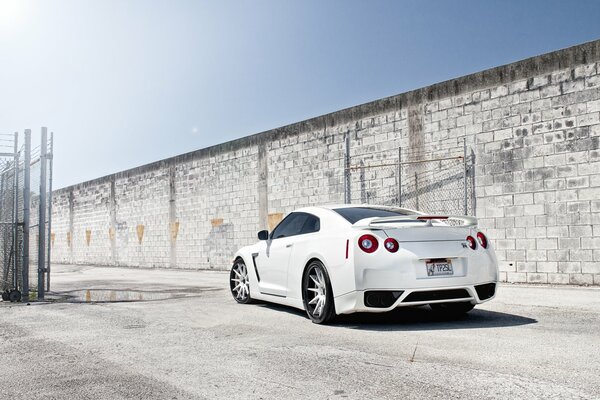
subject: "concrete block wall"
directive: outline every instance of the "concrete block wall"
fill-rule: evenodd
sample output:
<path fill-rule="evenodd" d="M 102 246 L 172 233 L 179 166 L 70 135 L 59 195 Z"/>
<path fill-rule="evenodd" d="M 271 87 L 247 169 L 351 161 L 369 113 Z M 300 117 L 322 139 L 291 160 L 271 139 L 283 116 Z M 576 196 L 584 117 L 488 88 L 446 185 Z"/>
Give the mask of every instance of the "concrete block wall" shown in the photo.
<path fill-rule="evenodd" d="M 461 148 L 464 139 L 475 154 L 476 215 L 496 248 L 503 280 L 513 282 L 600 285 L 600 41 L 595 41 L 340 111 L 59 190 L 54 194 L 53 223 L 53 262 L 88 263 L 107 265 L 228 269 L 234 249 L 254 242 L 258 231 L 299 206 L 344 202 L 344 136 L 350 135 L 351 159 L 377 163 L 396 159 L 399 145 L 418 158 L 421 153 L 449 154 Z M 372 193 L 388 191 L 391 180 L 384 173 L 368 187 Z"/>
<path fill-rule="evenodd" d="M 281 139 L 274 138 L 266 143 L 267 154 L 268 188 L 268 209 L 271 214 L 277 212 L 286 214 L 297 208 L 311 204 L 344 203 L 344 184 L 343 177 L 345 150 L 344 135 L 347 130 L 346 124 L 341 126 L 315 128 L 311 131 L 289 136 Z"/>
<path fill-rule="evenodd" d="M 258 216 L 257 170 L 257 145 L 230 152 L 226 152 L 174 165 L 164 162 L 134 174 L 117 174 L 92 182 L 57 191 L 54 195 L 53 212 L 53 262 L 124 266 L 195 268 L 222 268 L 229 263 L 236 244 L 247 238 L 256 236 Z"/>

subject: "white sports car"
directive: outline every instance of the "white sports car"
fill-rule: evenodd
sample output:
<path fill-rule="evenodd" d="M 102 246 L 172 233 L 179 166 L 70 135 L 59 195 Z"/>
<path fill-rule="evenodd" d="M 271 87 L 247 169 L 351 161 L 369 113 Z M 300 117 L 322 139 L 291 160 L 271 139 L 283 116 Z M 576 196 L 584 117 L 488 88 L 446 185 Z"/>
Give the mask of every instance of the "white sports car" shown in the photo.
<path fill-rule="evenodd" d="M 407 209 L 367 205 L 341 205 L 303 208 L 288 214 L 270 234 L 267 230 L 258 232 L 259 243 L 238 250 L 230 274 L 230 286 L 233 297 L 238 303 L 247 303 L 254 299 L 287 305 L 306 310 L 309 317 L 314 323 L 326 323 L 337 315 L 358 312 L 385 312 L 401 306 L 429 305 L 435 311 L 453 314 L 467 313 L 477 304 L 490 300 L 495 296 L 498 273 L 496 255 L 485 235 L 476 228 L 477 221 L 474 217 L 460 216 L 433 216 Z"/>

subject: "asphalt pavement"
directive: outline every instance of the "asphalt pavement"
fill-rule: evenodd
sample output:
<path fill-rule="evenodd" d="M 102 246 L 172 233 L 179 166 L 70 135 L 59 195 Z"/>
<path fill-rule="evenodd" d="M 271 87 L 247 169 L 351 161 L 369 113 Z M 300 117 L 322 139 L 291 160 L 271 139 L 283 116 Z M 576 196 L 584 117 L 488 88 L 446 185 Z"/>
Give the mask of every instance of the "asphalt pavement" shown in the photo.
<path fill-rule="evenodd" d="M 3 398 L 51 399 L 180 399 L 214 398 L 257 399 L 511 399 L 600 399 L 600 288 L 502 285 L 495 300 L 477 307 L 463 319 L 455 320 L 438 319 L 427 307 L 410 308 L 380 315 L 360 314 L 342 317 L 330 326 L 313 325 L 302 311 L 264 303 L 237 305 L 228 291 L 228 274 L 221 272 L 55 265 L 50 301 L 15 304 L 0 302 L 0 393 Z"/>

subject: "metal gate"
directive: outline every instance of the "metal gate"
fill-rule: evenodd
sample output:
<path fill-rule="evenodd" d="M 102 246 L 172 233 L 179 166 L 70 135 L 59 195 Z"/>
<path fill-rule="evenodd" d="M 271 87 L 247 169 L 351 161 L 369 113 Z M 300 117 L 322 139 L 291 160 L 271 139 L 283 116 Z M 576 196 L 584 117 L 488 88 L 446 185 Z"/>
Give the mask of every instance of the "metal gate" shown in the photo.
<path fill-rule="evenodd" d="M 362 152 L 358 148 L 353 155 L 348 135 L 346 145 L 345 190 L 345 202 L 350 204 L 373 204 L 404 207 L 424 212 L 457 215 L 475 215 L 475 184 L 474 175 L 475 156 L 473 151 L 468 148 L 464 140 L 455 147 L 433 151 L 427 151 L 399 148 L 377 151 Z"/>
<path fill-rule="evenodd" d="M 26 129 L 23 135 L 16 133 L 10 135 L 0 134 L 0 290 L 3 300 L 9 301 L 29 300 L 31 295 L 43 300 L 46 291 L 50 289 L 50 260 L 51 244 L 50 240 L 53 142 L 52 137 L 48 140 L 46 128 L 42 128 L 40 146 L 31 149 L 31 131 Z M 19 139 L 22 135 L 23 141 L 21 147 Z"/>

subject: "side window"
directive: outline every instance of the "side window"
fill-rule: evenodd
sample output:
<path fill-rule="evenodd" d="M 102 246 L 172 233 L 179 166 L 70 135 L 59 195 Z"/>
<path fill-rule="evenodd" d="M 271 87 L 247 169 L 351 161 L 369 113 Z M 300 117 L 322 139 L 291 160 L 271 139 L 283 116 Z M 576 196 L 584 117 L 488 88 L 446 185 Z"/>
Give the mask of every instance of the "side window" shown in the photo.
<path fill-rule="evenodd" d="M 302 228 L 302 230 L 300 234 L 304 234 L 318 232 L 320 229 L 320 221 L 318 217 L 308 214 L 307 215 L 308 217 Z"/>
<path fill-rule="evenodd" d="M 302 213 L 292 213 L 282 221 L 275 229 L 272 234 L 271 238 L 275 239 L 297 235 L 306 221 L 306 215 Z"/>
<path fill-rule="evenodd" d="M 281 233 L 285 230 L 287 225 L 295 218 L 295 214 L 293 213 L 283 219 L 276 227 L 273 231 L 272 231 L 270 239 L 275 239 L 281 237 Z"/>
<path fill-rule="evenodd" d="M 275 229 L 272 233 L 271 239 L 276 239 L 284 237 L 288 237 L 308 233 L 317 232 L 320 228 L 320 222 L 318 218 L 312 215 L 305 213 L 292 213 L 284 219 Z"/>

